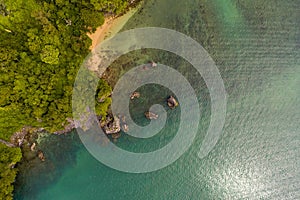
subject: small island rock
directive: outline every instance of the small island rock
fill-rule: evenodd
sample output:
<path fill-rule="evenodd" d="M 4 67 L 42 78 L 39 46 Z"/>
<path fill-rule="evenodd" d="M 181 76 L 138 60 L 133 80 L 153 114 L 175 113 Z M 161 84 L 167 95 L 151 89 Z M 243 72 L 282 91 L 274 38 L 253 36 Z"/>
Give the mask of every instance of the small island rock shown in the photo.
<path fill-rule="evenodd" d="M 121 131 L 120 119 L 119 118 L 115 116 L 113 122 L 111 122 L 104 127 L 105 133 L 108 134 L 112 134 L 117 133 Z"/>
<path fill-rule="evenodd" d="M 158 117 L 158 115 L 152 112 L 148 111 L 144 113 L 146 118 L 152 120 L 153 119 L 157 119 Z"/>
<path fill-rule="evenodd" d="M 135 91 L 135 92 L 132 93 L 130 97 L 131 101 L 132 100 L 136 98 L 139 98 L 140 97 L 140 93 Z"/>
<path fill-rule="evenodd" d="M 179 105 L 176 99 L 172 96 L 171 96 L 167 99 L 167 103 L 169 107 L 173 109 L 174 108 L 178 106 Z"/>

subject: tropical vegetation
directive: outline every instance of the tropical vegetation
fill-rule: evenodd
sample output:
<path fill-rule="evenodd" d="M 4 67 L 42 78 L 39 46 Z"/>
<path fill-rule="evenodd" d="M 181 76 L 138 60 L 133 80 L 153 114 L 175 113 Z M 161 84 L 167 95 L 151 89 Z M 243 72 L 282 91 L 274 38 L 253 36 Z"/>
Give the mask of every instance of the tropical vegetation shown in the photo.
<path fill-rule="evenodd" d="M 51 132 L 63 129 L 67 118 L 72 117 L 71 100 L 73 85 L 77 71 L 90 50 L 91 42 L 86 33 L 95 31 L 104 21 L 105 15 L 115 15 L 124 12 L 129 4 L 129 0 L 0 0 L 0 125 L 0 139 L 9 140 L 12 134 L 20 130 L 23 126 L 28 125 L 35 127 L 42 127 Z M 17 171 L 14 167 L 21 158 L 21 150 L 17 148 L 10 148 L 0 143 L 0 199 L 12 199 L 13 184 Z M 111 90 L 109 85 L 105 81 L 100 81 L 97 97 L 107 97 Z M 99 114 L 105 114 L 110 102 L 109 98 L 97 104 L 98 108 L 96 109 Z"/>

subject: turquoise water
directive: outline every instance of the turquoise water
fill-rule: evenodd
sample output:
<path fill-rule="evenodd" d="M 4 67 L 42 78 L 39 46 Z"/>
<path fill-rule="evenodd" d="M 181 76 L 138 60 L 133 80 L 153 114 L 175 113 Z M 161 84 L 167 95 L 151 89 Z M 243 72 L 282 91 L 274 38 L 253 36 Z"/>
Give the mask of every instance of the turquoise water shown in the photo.
<path fill-rule="evenodd" d="M 217 144 L 207 157 L 200 159 L 197 155 L 209 123 L 210 109 L 210 98 L 204 82 L 188 64 L 172 55 L 153 53 L 160 62 L 171 65 L 185 75 L 192 84 L 197 94 L 202 113 L 198 134 L 191 148 L 173 164 L 159 171 L 143 174 L 134 174 L 119 172 L 100 163 L 91 156 L 80 142 L 75 132 L 65 136 L 50 136 L 41 142 L 39 147 L 43 149 L 47 158 L 45 163 L 39 162 L 23 164 L 23 170 L 16 183 L 15 199 L 102 199 L 106 200 L 117 199 L 139 200 L 144 199 L 170 199 L 174 200 L 191 199 L 300 199 L 300 58 L 299 1 L 295 0 L 282 1 L 276 0 L 270 2 L 259 0 L 213 0 L 207 1 L 185 0 L 158 0 L 156 1 L 147 1 L 142 10 L 129 21 L 125 28 L 149 26 L 157 26 L 169 28 L 185 33 L 201 43 L 215 61 L 223 78 L 228 96 L 226 121 L 223 133 Z M 138 140 L 125 135 L 115 143 L 120 147 L 134 151 L 152 150 L 163 146 L 174 137 L 179 119 L 180 108 L 176 112 L 172 113 L 163 132 L 151 140 Z M 142 101 L 136 106 L 131 106 L 133 118 L 140 124 L 148 124 L 143 118 L 143 109 L 154 103 L 163 103 L 161 96 L 171 93 L 167 89 L 150 86 L 140 87 L 141 93 L 149 94 L 149 98 Z"/>

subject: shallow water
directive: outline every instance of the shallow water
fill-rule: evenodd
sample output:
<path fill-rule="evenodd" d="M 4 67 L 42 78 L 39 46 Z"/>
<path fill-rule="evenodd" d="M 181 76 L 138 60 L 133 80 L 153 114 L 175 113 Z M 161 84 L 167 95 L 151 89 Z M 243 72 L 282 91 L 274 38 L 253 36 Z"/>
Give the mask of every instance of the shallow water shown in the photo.
<path fill-rule="evenodd" d="M 185 75 L 192 84 L 197 94 L 202 113 L 197 137 L 189 150 L 173 164 L 159 171 L 143 174 L 134 174 L 119 172 L 100 163 L 92 157 L 80 142 L 75 132 L 67 136 L 50 136 L 40 144 L 47 158 L 47 162 L 24 167 L 17 181 L 15 199 L 131 199 L 246 199 L 300 199 L 300 88 L 300 60 L 299 1 L 295 0 L 282 1 L 276 0 L 270 2 L 259 0 L 220 0 L 200 1 L 159 0 L 147 2 L 141 11 L 130 20 L 124 29 L 135 27 L 156 26 L 174 29 L 188 35 L 202 44 L 217 64 L 228 94 L 226 121 L 223 133 L 217 144 L 207 157 L 200 159 L 197 155 L 209 123 L 210 111 L 210 98 L 205 84 L 199 75 L 194 72 L 188 64 L 171 55 L 154 53 L 159 61 L 171 65 Z M 117 141 L 118 146 L 133 151 L 151 150 L 162 147 L 173 138 L 179 121 L 180 108 L 174 113 L 170 113 L 169 120 L 162 133 L 150 140 L 142 140 L 124 136 Z M 170 91 L 154 86 L 140 87 L 141 93 L 148 94 L 150 99 L 145 99 L 137 106 L 131 106 L 133 118 L 141 125 L 149 123 L 142 117 L 144 108 L 157 101 L 162 102 L 161 96 L 166 96 Z"/>

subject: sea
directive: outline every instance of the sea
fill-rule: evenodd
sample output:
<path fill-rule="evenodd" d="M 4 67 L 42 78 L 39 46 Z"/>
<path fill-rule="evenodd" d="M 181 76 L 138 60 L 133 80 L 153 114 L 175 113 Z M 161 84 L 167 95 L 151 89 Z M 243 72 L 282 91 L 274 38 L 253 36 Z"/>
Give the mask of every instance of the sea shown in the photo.
<path fill-rule="evenodd" d="M 37 147 L 45 153 L 46 161 L 42 162 L 31 156 L 19 166 L 20 171 L 15 183 L 14 200 L 83 200 L 168 200 L 269 199 L 300 199 L 300 21 L 300 0 L 292 0 L 148 0 L 143 2 L 141 8 L 127 23 L 121 31 L 145 27 L 156 27 L 172 29 L 184 34 L 198 42 L 208 53 L 215 63 L 224 83 L 226 94 L 226 104 L 225 123 L 216 144 L 206 156 L 199 158 L 199 151 L 210 125 L 212 103 L 210 93 L 204 79 L 188 62 L 168 52 L 145 50 L 132 56 L 144 54 L 143 60 L 131 59 L 131 54 L 121 58 L 127 65 L 120 65 L 115 76 L 119 78 L 130 68 L 128 63 L 142 63 L 150 59 L 169 66 L 180 72 L 191 84 L 195 91 L 201 112 L 197 133 L 190 147 L 174 162 L 158 170 L 142 173 L 135 173 L 120 171 L 106 165 L 94 158 L 82 143 L 76 130 L 61 136 L 45 134 L 39 136 Z M 143 139 L 138 139 L 124 133 L 118 140 L 109 139 L 116 145 L 128 151 L 146 152 L 161 148 L 171 142 L 176 135 L 183 112 L 180 106 L 172 111 L 166 107 L 168 118 L 164 127 L 155 137 Z M 153 104 L 164 104 L 166 95 L 174 93 L 167 88 L 153 83 L 138 88 L 141 98 L 131 102 L 129 107 L 133 120 L 142 127 L 150 123 L 143 113 Z M 194 127 L 189 125 L 185 130 L 188 138 Z M 151 165 L 150 161 L 144 163 L 145 167 Z"/>

